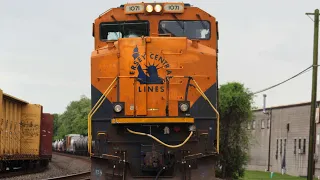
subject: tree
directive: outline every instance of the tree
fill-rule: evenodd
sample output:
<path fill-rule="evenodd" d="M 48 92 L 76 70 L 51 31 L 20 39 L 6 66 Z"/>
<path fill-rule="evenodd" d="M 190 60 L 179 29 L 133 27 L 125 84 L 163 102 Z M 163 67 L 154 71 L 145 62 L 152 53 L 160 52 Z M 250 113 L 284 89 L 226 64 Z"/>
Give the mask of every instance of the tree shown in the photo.
<path fill-rule="evenodd" d="M 70 134 L 76 134 L 87 135 L 87 118 L 88 114 L 90 111 L 91 103 L 90 99 L 85 96 L 81 96 L 80 100 L 76 101 L 72 101 L 67 107 L 65 112 L 58 116 L 58 120 L 56 122 L 58 127 L 54 133 L 56 134 L 55 139 L 62 139 L 65 135 Z"/>
<path fill-rule="evenodd" d="M 221 168 L 217 170 L 217 175 L 223 178 L 232 179 L 237 179 L 243 177 L 245 169 L 248 159 L 249 141 L 250 135 L 247 130 L 248 125 L 251 121 L 252 117 L 252 106 L 253 96 L 251 92 L 240 83 L 233 82 L 222 85 L 219 90 L 219 111 L 221 119 L 220 128 L 220 155 L 219 164 Z"/>
<path fill-rule="evenodd" d="M 59 121 L 59 114 L 55 114 L 57 113 L 53 114 L 54 118 L 53 125 L 53 138 L 57 136 L 58 128 L 59 128 L 59 124 L 58 119 Z"/>

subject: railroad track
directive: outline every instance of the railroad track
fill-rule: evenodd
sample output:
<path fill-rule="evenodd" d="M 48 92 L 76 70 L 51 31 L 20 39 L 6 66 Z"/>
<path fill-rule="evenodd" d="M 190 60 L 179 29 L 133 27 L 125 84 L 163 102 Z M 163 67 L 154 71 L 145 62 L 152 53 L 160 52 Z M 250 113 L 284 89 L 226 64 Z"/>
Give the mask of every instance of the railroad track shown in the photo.
<path fill-rule="evenodd" d="M 48 180 L 90 180 L 90 176 L 91 172 L 89 171 L 87 172 L 85 172 L 74 174 L 63 176 L 56 177 L 47 179 Z"/>
<path fill-rule="evenodd" d="M 49 167 L 42 167 L 37 166 L 37 167 L 29 169 L 26 169 L 22 167 L 17 169 L 12 169 L 14 170 L 0 172 L 0 179 L 12 178 L 14 177 L 27 175 L 45 172 L 48 168 Z M 64 176 L 52 178 L 50 179 L 78 179 L 82 180 L 86 179 L 90 179 L 90 171 L 88 172 L 86 172 Z M 53 156 L 55 154 L 57 155 L 64 156 L 81 160 L 90 163 L 90 157 L 76 155 L 70 154 L 61 153 L 57 152 L 52 152 Z"/>
<path fill-rule="evenodd" d="M 68 157 L 75 158 L 83 160 L 87 162 L 91 162 L 91 161 L 90 157 L 77 155 L 64 153 L 53 151 L 52 154 L 54 154 Z"/>
<path fill-rule="evenodd" d="M 1 172 L 0 175 L 0 179 L 11 178 L 13 177 L 25 175 L 39 173 L 43 172 L 48 168 L 46 167 L 39 167 L 35 169 L 28 169 L 20 168 L 22 169 L 17 169 L 10 171 Z"/>

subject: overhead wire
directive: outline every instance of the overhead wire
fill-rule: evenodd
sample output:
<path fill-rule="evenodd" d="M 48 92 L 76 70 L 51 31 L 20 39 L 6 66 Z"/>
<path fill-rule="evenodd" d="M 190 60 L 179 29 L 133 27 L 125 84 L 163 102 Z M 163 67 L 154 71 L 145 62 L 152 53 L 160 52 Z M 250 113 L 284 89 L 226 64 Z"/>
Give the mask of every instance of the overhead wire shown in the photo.
<path fill-rule="evenodd" d="M 269 90 L 282 84 L 290 80 L 295 78 L 304 73 L 308 72 L 311 68 L 312 67 L 314 66 L 312 65 L 302 71 L 287 79 L 279 83 L 264 89 L 257 91 L 251 94 L 254 94 L 252 95 L 256 94 Z"/>

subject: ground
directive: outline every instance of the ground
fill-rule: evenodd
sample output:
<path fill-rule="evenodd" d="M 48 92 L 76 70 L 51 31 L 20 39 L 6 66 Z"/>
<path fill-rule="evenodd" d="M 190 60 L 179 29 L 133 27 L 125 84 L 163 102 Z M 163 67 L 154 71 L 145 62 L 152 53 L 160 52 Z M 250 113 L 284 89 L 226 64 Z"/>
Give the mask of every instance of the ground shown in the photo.
<path fill-rule="evenodd" d="M 274 180 L 306 180 L 307 178 L 296 177 L 287 175 L 283 175 L 279 173 L 274 173 L 272 179 L 270 177 L 270 172 L 252 171 L 247 171 L 245 172 L 245 176 L 242 180 Z"/>
<path fill-rule="evenodd" d="M 6 179 L 11 180 L 38 180 L 56 177 L 70 174 L 74 174 L 82 172 L 90 171 L 91 169 L 91 165 L 89 161 L 87 162 L 83 160 L 84 159 L 79 157 L 78 159 L 77 159 L 59 155 L 57 154 L 53 154 L 52 159 L 52 160 L 49 164 L 48 169 L 43 172 L 38 173 L 34 174 L 31 174 L 20 176 L 9 178 Z"/>

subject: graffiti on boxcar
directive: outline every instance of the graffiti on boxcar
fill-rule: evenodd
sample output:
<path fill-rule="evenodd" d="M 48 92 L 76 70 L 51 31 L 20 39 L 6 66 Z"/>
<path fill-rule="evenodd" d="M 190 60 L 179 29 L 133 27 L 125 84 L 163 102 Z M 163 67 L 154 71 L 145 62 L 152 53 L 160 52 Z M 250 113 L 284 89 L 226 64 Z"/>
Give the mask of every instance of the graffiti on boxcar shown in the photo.
<path fill-rule="evenodd" d="M 38 125 L 32 125 L 32 123 L 26 123 L 28 124 L 23 124 L 21 125 L 22 129 L 23 138 L 37 137 L 39 136 L 40 126 Z"/>
<path fill-rule="evenodd" d="M 21 130 L 23 135 L 22 138 L 26 140 L 26 139 L 34 137 L 38 137 L 40 132 L 40 118 L 38 114 L 27 113 L 23 113 L 22 116 L 21 126 Z"/>

